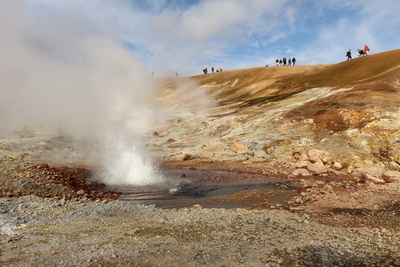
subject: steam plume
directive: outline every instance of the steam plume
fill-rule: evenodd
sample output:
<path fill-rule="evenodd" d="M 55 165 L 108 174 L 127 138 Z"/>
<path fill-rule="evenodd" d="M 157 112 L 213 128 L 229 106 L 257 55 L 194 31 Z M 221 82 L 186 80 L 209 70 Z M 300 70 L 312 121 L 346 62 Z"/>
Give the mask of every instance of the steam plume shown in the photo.
<path fill-rule="evenodd" d="M 107 179 L 114 179 L 113 182 L 136 183 L 142 184 L 155 181 L 151 165 L 138 153 L 140 149 L 131 144 L 125 145 L 128 139 L 139 135 L 146 131 L 151 124 L 152 110 L 147 104 L 153 93 L 153 86 L 144 68 L 118 40 L 112 31 L 100 29 L 89 20 L 71 11 L 50 11 L 44 8 L 33 9 L 24 1 L 0 1 L 0 38 L 3 46 L 0 50 L 0 128 L 10 127 L 17 122 L 32 127 L 51 127 L 75 136 L 93 136 L 106 141 L 107 155 L 120 155 L 112 159 L 108 157 L 113 166 L 108 166 Z M 131 166 L 141 170 L 143 175 L 132 171 Z M 147 118 L 143 119 L 143 114 L 148 114 Z M 114 139 L 110 134 L 114 134 L 118 137 Z M 130 167 L 124 167 L 120 165 L 125 164 Z M 121 160 L 118 164 L 115 160 Z"/>

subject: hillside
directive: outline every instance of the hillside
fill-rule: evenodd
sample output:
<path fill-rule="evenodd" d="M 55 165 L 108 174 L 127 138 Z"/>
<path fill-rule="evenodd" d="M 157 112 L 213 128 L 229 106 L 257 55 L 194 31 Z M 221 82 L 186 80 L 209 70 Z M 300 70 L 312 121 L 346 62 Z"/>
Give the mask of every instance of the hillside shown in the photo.
<path fill-rule="evenodd" d="M 217 92 L 220 94 L 212 94 L 216 98 L 222 98 L 225 96 L 236 96 L 235 92 L 242 91 L 234 100 L 237 101 L 246 99 L 241 96 L 251 93 L 254 97 L 254 93 L 261 93 L 256 96 L 265 97 L 271 94 L 269 90 L 279 90 L 280 93 L 288 93 L 295 89 L 298 92 L 311 88 L 328 86 L 332 87 L 339 86 L 346 86 L 380 80 L 388 82 L 397 81 L 400 58 L 400 50 L 394 50 L 351 60 L 332 65 L 298 66 L 261 67 L 255 68 L 227 71 L 211 74 L 192 77 L 195 82 L 201 86 L 215 84 L 217 88 L 223 88 L 224 92 Z"/>
<path fill-rule="evenodd" d="M 158 104 L 170 107 L 170 115 L 165 111 L 167 123 L 154 131 L 158 134 L 147 137 L 147 145 L 161 161 L 180 161 L 188 158 L 180 164 L 193 164 L 197 161 L 210 162 L 244 162 L 248 165 L 264 162 L 284 165 L 284 173 L 290 175 L 308 151 L 314 149 L 322 151 L 328 157 L 323 165 L 336 172 L 381 176 L 386 170 L 400 170 L 400 112 L 399 108 L 400 98 L 400 50 L 394 50 L 329 65 L 301 66 L 275 66 L 225 71 L 186 78 L 172 79 L 163 82 L 160 87 L 162 91 Z"/>
<path fill-rule="evenodd" d="M 150 177 L 142 158 L 131 157 L 136 152 L 135 139 L 121 144 L 118 136 L 111 140 L 122 150 L 105 149 L 106 156 L 115 152 L 117 160 L 100 162 L 99 143 L 95 138 L 76 139 L 63 133 L 42 129 L 38 131 L 24 128 L 0 135 L 0 266 L 296 266 L 400 266 L 400 201 L 400 80 L 400 49 L 330 65 L 258 68 L 235 70 L 184 78 L 158 79 L 152 107 L 157 123 L 143 138 L 145 149 L 157 165 L 158 185 L 144 186 L 123 181 L 116 187 L 109 187 L 112 176 L 107 173 L 106 180 L 99 182 L 96 166 L 107 163 L 119 171 L 131 170 L 131 177 L 141 179 Z M 118 178 L 126 178 L 120 171 Z"/>

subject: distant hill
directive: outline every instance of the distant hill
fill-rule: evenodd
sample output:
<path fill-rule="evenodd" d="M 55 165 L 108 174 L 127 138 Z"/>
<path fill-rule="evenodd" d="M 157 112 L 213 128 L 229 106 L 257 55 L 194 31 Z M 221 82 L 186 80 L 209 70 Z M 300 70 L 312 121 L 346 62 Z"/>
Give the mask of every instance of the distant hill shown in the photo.
<path fill-rule="evenodd" d="M 350 86 L 378 81 L 389 84 L 395 82 L 400 76 L 400 49 L 376 54 L 373 54 L 359 58 L 330 65 L 290 66 L 279 66 L 261 67 L 245 69 L 232 70 L 191 77 L 196 83 L 202 86 L 212 85 L 211 95 L 221 101 L 249 101 L 253 103 L 257 103 L 273 99 L 280 99 L 310 88 L 330 86 L 331 87 Z"/>
<path fill-rule="evenodd" d="M 334 90 L 342 88 L 352 88 L 352 90 L 336 95 L 328 96 L 317 101 L 310 101 L 287 112 L 285 116 L 292 119 L 311 118 L 318 123 L 314 130 L 343 130 L 357 126 L 358 121 L 345 122 L 339 114 L 339 110 L 346 107 L 359 111 L 368 107 L 383 108 L 397 107 L 400 102 L 400 49 L 352 59 L 335 64 L 301 66 L 274 66 L 232 70 L 190 77 L 192 80 L 203 88 L 221 105 L 229 103 L 241 103 L 242 107 L 265 104 L 283 100 L 310 89 L 328 87 Z"/>

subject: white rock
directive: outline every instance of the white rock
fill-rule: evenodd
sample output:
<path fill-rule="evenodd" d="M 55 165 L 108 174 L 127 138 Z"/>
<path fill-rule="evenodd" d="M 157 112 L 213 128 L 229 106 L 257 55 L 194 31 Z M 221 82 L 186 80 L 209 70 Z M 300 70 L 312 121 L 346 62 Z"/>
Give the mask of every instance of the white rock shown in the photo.
<path fill-rule="evenodd" d="M 313 163 L 322 161 L 322 160 L 324 157 L 324 151 L 316 149 L 312 149 L 307 152 L 307 153 L 309 160 L 309 161 Z"/>
<path fill-rule="evenodd" d="M 341 170 L 343 167 L 339 162 L 335 161 L 333 165 L 333 168 L 336 170 Z"/>

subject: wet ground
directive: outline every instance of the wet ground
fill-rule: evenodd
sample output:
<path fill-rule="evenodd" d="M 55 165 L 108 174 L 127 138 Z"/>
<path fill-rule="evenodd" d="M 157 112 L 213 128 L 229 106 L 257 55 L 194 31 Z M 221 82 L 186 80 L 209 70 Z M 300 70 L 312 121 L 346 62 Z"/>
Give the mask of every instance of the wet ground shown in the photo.
<path fill-rule="evenodd" d="M 270 182 L 272 183 L 232 184 L 200 185 L 192 185 L 181 188 L 164 188 L 152 187 L 126 188 L 118 191 L 123 193 L 119 199 L 126 201 L 133 201 L 137 203 L 149 205 L 154 205 L 161 208 L 179 208 L 190 207 L 197 204 L 207 208 L 250 208 L 263 203 L 267 204 L 271 204 L 277 207 L 282 207 L 286 206 L 288 200 L 293 196 L 297 194 L 297 188 L 289 184 L 277 182 Z"/>
<path fill-rule="evenodd" d="M 2 171 L 5 175 L 0 188 L 0 197 L 17 197 L 27 195 L 35 195 L 41 197 L 71 200 L 80 198 L 93 200 L 108 201 L 117 199 L 164 208 L 183 208 L 192 206 L 210 208 L 237 208 L 260 209 L 268 208 L 279 209 L 292 209 L 316 201 L 316 195 L 326 194 L 325 185 L 336 190 L 359 187 L 351 177 L 329 175 L 325 176 L 299 177 L 289 177 L 284 175 L 268 173 L 262 164 L 245 165 L 238 163 L 201 164 L 194 161 L 183 165 L 182 163 L 159 166 L 159 175 L 164 177 L 162 184 L 143 186 L 124 185 L 112 186 L 96 181 L 92 169 L 82 165 L 78 166 L 60 166 L 56 167 L 45 164 L 32 164 L 3 165 L 4 169 Z M 318 193 L 318 187 L 322 190 Z"/>
<path fill-rule="evenodd" d="M 163 208 L 177 208 L 190 207 L 197 204 L 207 208 L 287 208 L 289 200 L 296 196 L 300 196 L 301 179 L 290 179 L 264 174 L 243 172 L 235 170 L 214 170 L 204 169 L 189 168 L 185 169 L 162 169 L 162 175 L 166 177 L 166 183 L 149 186 L 120 186 L 108 187 L 109 190 L 116 191 L 120 193 L 119 199 L 125 201 L 132 201 L 140 204 L 153 205 Z"/>

